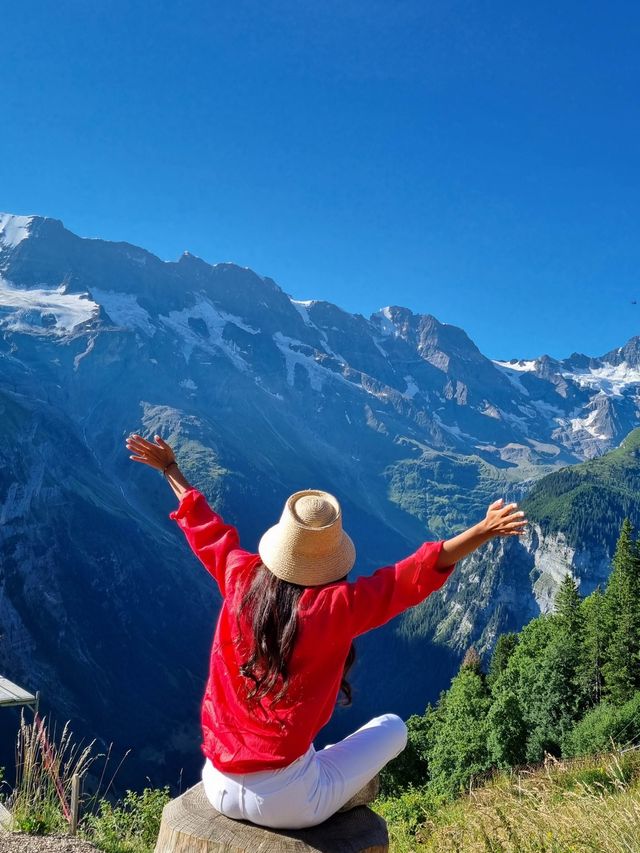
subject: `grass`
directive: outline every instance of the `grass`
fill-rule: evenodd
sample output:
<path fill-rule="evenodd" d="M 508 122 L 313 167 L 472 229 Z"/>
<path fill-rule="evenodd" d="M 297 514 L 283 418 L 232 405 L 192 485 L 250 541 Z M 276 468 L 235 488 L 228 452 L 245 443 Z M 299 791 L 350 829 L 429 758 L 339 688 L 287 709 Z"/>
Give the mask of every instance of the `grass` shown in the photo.
<path fill-rule="evenodd" d="M 71 781 L 74 774 L 84 776 L 98 756 L 92 756 L 93 742 L 84 747 L 79 743 L 75 743 L 67 722 L 59 738 L 46 720 L 38 717 L 33 723 L 27 723 L 22 713 L 16 748 L 16 783 L 7 804 L 12 813 L 15 828 L 21 831 L 36 834 L 41 834 L 64 831 L 68 825 L 71 796 Z"/>
<path fill-rule="evenodd" d="M 96 790 L 92 795 L 81 798 L 78 837 L 88 840 L 107 853 L 152 853 L 158 832 L 163 807 L 170 798 L 168 786 L 161 789 L 146 788 L 141 794 L 128 790 L 124 798 L 114 804 L 106 798 L 121 762 L 102 794 L 101 789 L 110 755 L 110 747 L 106 754 L 94 754 L 94 741 L 85 746 L 75 741 L 67 721 L 60 735 L 41 717 L 27 724 L 23 713 L 17 738 L 16 757 L 16 781 L 5 802 L 12 814 L 14 830 L 35 835 L 45 835 L 69 832 L 71 781 L 75 773 L 82 778 L 99 759 L 105 758 L 104 766 Z"/>
<path fill-rule="evenodd" d="M 392 853 L 481 853 L 609 853 L 630 853 L 640 850 L 640 754 L 634 752 L 566 761 L 545 768 L 498 774 L 491 780 L 462 798 L 449 803 L 436 801 L 426 789 L 413 789 L 396 798 L 377 800 L 373 807 L 388 821 Z"/>

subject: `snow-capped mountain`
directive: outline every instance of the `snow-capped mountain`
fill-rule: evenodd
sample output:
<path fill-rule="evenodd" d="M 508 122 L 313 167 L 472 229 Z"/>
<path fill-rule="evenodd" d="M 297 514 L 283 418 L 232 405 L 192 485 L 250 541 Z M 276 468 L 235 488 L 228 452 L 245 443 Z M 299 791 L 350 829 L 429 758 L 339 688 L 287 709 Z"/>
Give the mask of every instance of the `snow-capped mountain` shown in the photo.
<path fill-rule="evenodd" d="M 137 750 L 139 768 L 158 767 L 157 784 L 167 782 L 166 771 L 197 764 L 198 709 L 217 606 L 210 579 L 188 555 L 167 515 L 175 502 L 160 478 L 128 460 L 123 438 L 132 431 L 162 434 L 175 445 L 185 472 L 240 531 L 246 548 L 254 548 L 260 533 L 277 519 L 287 494 L 311 485 L 333 491 L 343 503 L 346 523 L 359 548 L 356 571 L 367 571 L 401 557 L 427 537 L 444 538 L 482 515 L 495 496 L 524 495 L 532 482 L 558 467 L 601 456 L 619 443 L 640 421 L 640 336 L 597 358 L 576 354 L 565 360 L 493 361 L 482 354 L 462 329 L 393 305 L 366 318 L 322 301 L 295 301 L 271 279 L 230 263 L 210 264 L 188 253 L 171 263 L 130 244 L 78 238 L 53 219 L 0 214 L 0 409 L 2 413 L 0 513 L 3 556 L 0 575 L 0 671 L 42 694 L 54 712 L 82 721 L 87 732 Z M 334 737 L 361 723 L 369 712 L 420 710 L 443 686 L 455 656 L 433 646 L 427 693 L 412 697 L 391 681 L 369 692 L 369 660 L 396 670 L 393 624 L 363 639 L 354 710 L 338 715 Z M 426 639 L 402 649 L 404 666 L 411 667 L 424 657 Z"/>
<path fill-rule="evenodd" d="M 640 417 L 640 336 L 597 358 L 576 353 L 561 362 L 546 355 L 534 360 L 493 361 L 484 357 L 462 329 L 400 307 L 386 307 L 367 319 L 321 301 L 294 301 L 271 280 L 231 264 L 210 265 L 186 252 L 177 263 L 167 263 L 134 246 L 77 238 L 55 220 L 0 214 L 0 327 L 5 333 L 20 333 L 44 341 L 84 342 L 92 347 L 101 333 L 134 334 L 139 350 L 153 358 L 168 349 L 193 394 L 198 393 L 193 375 L 207 356 L 219 359 L 268 398 L 287 401 L 334 395 L 346 399 L 345 424 L 379 413 L 381 426 L 437 448 L 476 454 L 497 465 L 563 463 L 594 457 L 619 443 Z"/>

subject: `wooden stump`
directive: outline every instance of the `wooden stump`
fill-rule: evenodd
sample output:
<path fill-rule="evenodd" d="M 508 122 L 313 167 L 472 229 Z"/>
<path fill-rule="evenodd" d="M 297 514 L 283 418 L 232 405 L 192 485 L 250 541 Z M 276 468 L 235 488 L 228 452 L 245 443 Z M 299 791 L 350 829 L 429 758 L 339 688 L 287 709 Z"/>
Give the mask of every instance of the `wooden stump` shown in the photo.
<path fill-rule="evenodd" d="M 303 853 L 307 851 L 319 851 L 323 853 L 388 853 L 388 835 L 385 821 L 366 806 L 358 806 L 349 811 L 337 813 L 318 826 L 295 830 L 276 830 L 258 826 L 246 821 L 230 820 L 214 809 L 207 799 L 201 782 L 164 806 L 160 830 L 154 853 Z"/>

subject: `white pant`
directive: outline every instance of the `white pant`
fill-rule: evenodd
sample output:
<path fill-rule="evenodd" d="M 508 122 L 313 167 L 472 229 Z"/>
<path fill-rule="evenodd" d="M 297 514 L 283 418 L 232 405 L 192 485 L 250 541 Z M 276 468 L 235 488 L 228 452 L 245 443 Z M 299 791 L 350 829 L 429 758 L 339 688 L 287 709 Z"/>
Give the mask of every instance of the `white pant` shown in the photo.
<path fill-rule="evenodd" d="M 216 810 L 233 819 L 245 819 L 257 824 L 274 828 L 298 829 L 319 824 L 332 815 L 380 771 L 385 765 L 405 748 L 407 741 L 407 728 L 403 720 L 395 714 L 385 714 L 374 718 L 344 739 L 317 752 L 312 744 L 306 753 L 284 768 L 243 774 L 227 774 L 220 772 L 207 758 L 202 771 L 203 786 L 206 796 Z"/>

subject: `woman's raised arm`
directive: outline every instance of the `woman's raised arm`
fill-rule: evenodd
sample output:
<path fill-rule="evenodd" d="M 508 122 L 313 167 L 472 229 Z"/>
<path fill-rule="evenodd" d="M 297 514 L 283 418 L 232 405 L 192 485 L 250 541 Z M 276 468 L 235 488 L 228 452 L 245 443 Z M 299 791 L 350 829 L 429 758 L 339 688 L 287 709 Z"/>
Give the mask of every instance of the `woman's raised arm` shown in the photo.
<path fill-rule="evenodd" d="M 131 459 L 162 471 L 179 501 L 179 507 L 168 516 L 177 523 L 184 533 L 189 545 L 198 558 L 218 583 L 222 595 L 226 595 L 227 583 L 234 570 L 240 563 L 228 560 L 232 552 L 240 550 L 237 530 L 231 525 L 225 524 L 222 518 L 208 504 L 203 494 L 189 483 L 177 465 L 172 448 L 158 435 L 154 436 L 154 444 L 137 434 L 132 434 L 126 440 L 126 447 L 132 452 Z"/>
<path fill-rule="evenodd" d="M 438 557 L 437 568 L 444 568 L 459 561 L 495 536 L 521 535 L 527 522 L 522 511 L 517 511 L 517 502 L 502 506 L 504 500 L 500 498 L 491 504 L 484 519 L 472 527 L 444 542 L 442 549 Z"/>
<path fill-rule="evenodd" d="M 178 499 L 181 500 L 185 493 L 193 488 L 181 472 L 177 464 L 173 450 L 158 434 L 154 436 L 155 445 L 137 434 L 132 434 L 126 440 L 126 448 L 134 453 L 130 457 L 133 461 L 140 462 L 163 472 L 167 481 Z"/>

